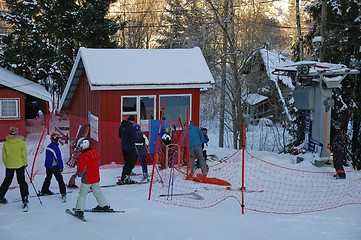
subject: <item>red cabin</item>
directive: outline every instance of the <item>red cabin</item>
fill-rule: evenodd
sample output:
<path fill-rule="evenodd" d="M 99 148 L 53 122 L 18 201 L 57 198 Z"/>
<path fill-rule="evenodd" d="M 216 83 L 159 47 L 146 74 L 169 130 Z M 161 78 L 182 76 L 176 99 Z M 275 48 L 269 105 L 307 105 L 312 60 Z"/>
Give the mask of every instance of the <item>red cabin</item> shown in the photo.
<path fill-rule="evenodd" d="M 70 113 L 70 138 L 74 141 L 82 126 L 89 124 L 89 136 L 92 147 L 97 149 L 101 157 L 101 164 L 123 163 L 121 153 L 120 140 L 118 136 L 118 131 L 121 121 L 131 115 L 136 116 L 136 123 L 140 125 L 144 133 L 149 134 L 152 120 L 159 119 L 164 99 L 165 101 L 164 119 L 169 123 L 176 121 L 180 118 L 184 124 L 187 118 L 187 108 L 189 112 L 189 118 L 195 126 L 199 126 L 200 94 L 200 89 L 212 87 L 214 80 L 199 48 L 187 49 L 92 49 L 81 47 L 78 53 L 71 73 L 61 99 L 59 109 Z"/>
<path fill-rule="evenodd" d="M 26 137 L 27 133 L 26 128 L 26 120 L 35 118 L 35 117 L 39 116 L 39 109 L 42 113 L 46 114 L 48 110 L 48 102 L 52 101 L 50 93 L 42 86 L 34 82 L 28 80 L 15 74 L 14 73 L 3 68 L 0 68 L 0 122 L 1 126 L 0 133 L 0 140 L 5 140 L 6 136 L 9 135 L 9 129 L 11 126 L 15 126 L 19 128 L 19 134 Z"/>

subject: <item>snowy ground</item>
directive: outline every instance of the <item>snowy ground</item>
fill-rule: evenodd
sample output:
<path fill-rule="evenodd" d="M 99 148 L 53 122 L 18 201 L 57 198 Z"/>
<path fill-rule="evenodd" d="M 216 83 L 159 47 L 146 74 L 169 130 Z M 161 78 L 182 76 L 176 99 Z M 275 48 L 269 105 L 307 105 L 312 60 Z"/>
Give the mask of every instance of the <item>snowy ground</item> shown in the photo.
<path fill-rule="evenodd" d="M 139 185 L 121 186 L 110 188 L 103 188 L 103 192 L 110 206 L 117 210 L 125 210 L 127 213 L 119 214 L 85 213 L 85 217 L 89 222 L 85 223 L 65 213 L 65 208 L 74 208 L 79 190 L 74 191 L 68 195 L 67 203 L 61 203 L 60 195 L 42 197 L 42 207 L 37 198 L 30 198 L 29 213 L 22 212 L 22 203 L 14 203 L 0 206 L 0 240 L 51 239 L 55 240 L 102 239 L 112 240 L 127 239 L 137 240 L 144 239 L 205 240 L 228 239 L 278 239 L 309 239 L 316 240 L 349 239 L 356 240 L 361 239 L 361 205 L 344 206 L 333 210 L 294 215 L 282 215 L 258 213 L 247 210 L 243 216 L 237 200 L 229 199 L 214 207 L 205 209 L 194 209 L 164 204 L 148 200 L 148 184 Z M 307 160 L 300 164 L 295 164 L 294 159 L 288 155 L 278 155 L 274 153 L 253 151 L 252 153 L 272 162 L 289 167 L 318 170 Z M 101 169 L 101 185 L 113 184 L 121 172 L 121 168 Z M 215 153 L 221 158 L 230 154 L 235 150 L 211 147 L 208 153 Z M 19 188 L 7 192 L 6 199 L 11 200 L 19 197 Z M 38 190 L 41 186 L 45 175 L 37 175 L 33 182 Z M 96 207 L 96 201 L 90 193 L 87 199 L 86 208 Z M 54 192 L 58 191 L 57 184 L 54 178 L 51 186 Z M 64 174 L 66 183 L 72 174 Z M 29 185 L 30 194 L 34 195 L 33 187 Z M 134 171 L 139 174 L 142 170 L 138 167 Z M 323 171 L 331 171 L 331 168 Z"/>

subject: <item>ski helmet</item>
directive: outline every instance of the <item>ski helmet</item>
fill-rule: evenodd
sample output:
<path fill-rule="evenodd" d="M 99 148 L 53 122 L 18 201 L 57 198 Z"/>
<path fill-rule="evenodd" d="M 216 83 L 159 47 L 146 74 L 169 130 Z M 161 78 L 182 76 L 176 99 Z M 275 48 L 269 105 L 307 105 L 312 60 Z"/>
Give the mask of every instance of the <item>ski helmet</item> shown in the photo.
<path fill-rule="evenodd" d="M 202 127 L 201 130 L 203 133 L 203 134 L 207 134 L 207 128 Z"/>
<path fill-rule="evenodd" d="M 88 148 L 90 143 L 89 142 L 88 138 L 80 138 L 77 143 L 77 147 L 78 147 L 82 150 Z"/>
<path fill-rule="evenodd" d="M 59 134 L 55 133 L 54 131 L 51 135 L 50 140 L 54 141 L 54 142 L 58 143 L 60 137 Z"/>
<path fill-rule="evenodd" d="M 137 131 L 139 131 L 141 130 L 141 128 L 139 124 L 137 124 L 135 125 L 134 126 Z"/>

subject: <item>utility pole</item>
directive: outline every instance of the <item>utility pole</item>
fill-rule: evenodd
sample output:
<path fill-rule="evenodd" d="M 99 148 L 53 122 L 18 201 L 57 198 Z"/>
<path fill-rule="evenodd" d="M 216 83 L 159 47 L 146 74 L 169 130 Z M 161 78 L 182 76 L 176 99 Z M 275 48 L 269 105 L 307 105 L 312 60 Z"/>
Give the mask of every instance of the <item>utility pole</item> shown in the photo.
<path fill-rule="evenodd" d="M 303 38 L 301 30 L 300 16 L 299 5 L 299 0 L 296 0 L 296 17 L 298 33 L 299 43 L 299 60 L 302 61 L 303 61 Z"/>
<path fill-rule="evenodd" d="M 326 34 L 326 30 L 327 12 L 327 0 L 322 0 L 321 18 L 320 29 L 320 33 L 324 41 L 320 49 L 320 57 L 319 61 L 321 62 L 325 61 L 325 51 L 326 47 L 325 46 Z"/>

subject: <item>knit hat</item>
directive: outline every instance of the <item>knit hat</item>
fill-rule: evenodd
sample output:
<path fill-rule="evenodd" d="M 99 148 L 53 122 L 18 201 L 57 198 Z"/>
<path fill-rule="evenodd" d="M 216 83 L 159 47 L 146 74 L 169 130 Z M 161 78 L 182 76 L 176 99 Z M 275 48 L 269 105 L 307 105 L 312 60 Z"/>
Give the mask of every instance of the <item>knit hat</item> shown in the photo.
<path fill-rule="evenodd" d="M 16 127 L 10 127 L 10 132 L 9 130 L 10 134 L 11 135 L 17 135 L 18 133 L 18 128 Z"/>
<path fill-rule="evenodd" d="M 135 119 L 134 115 L 129 115 L 131 116 L 128 116 L 127 120 L 130 121 L 134 122 L 135 120 Z"/>

